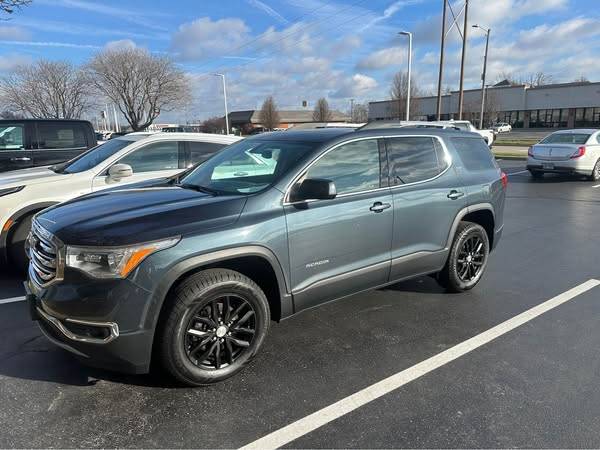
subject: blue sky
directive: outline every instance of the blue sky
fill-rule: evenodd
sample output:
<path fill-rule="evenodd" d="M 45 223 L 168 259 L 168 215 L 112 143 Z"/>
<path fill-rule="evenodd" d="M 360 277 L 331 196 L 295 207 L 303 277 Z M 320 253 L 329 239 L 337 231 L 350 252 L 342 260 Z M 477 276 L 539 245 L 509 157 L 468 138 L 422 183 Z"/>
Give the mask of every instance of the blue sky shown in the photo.
<path fill-rule="evenodd" d="M 414 32 L 414 75 L 419 88 L 426 93 L 435 91 L 437 80 L 441 0 L 170 0 L 104 0 L 33 0 L 31 5 L 15 13 L 10 20 L 0 22 L 0 73 L 7 73 L 18 64 L 25 64 L 40 58 L 63 59 L 82 64 L 96 52 L 108 46 L 136 46 L 171 56 L 192 79 L 194 96 L 188 109 L 165 115 L 162 119 L 186 121 L 223 113 L 220 80 L 208 74 L 217 71 L 227 74 L 231 110 L 257 108 L 267 95 L 273 95 L 280 107 L 298 109 L 303 99 L 312 104 L 321 96 L 327 97 L 336 108 L 347 110 L 351 97 L 361 102 L 388 98 L 391 78 L 395 72 L 406 68 L 406 39 L 396 35 L 401 29 Z M 559 82 L 572 80 L 583 75 L 592 81 L 600 81 L 600 16 L 596 0 L 470 0 L 469 22 L 492 28 L 488 77 L 494 81 L 505 72 L 522 75 L 543 70 Z M 484 34 L 469 28 L 465 87 L 478 87 L 483 56 Z M 449 34 L 444 86 L 457 90 L 460 56 L 457 31 Z M 452 2 L 456 12 L 460 11 L 463 0 Z"/>

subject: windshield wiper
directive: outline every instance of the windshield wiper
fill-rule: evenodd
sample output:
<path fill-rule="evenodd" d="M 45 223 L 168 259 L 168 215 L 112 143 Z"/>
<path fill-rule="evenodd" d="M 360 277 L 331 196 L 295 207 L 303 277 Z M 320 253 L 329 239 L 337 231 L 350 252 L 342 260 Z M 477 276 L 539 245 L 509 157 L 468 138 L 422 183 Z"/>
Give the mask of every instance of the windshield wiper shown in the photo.
<path fill-rule="evenodd" d="M 208 193 L 215 196 L 219 195 L 219 191 L 216 190 L 208 187 L 193 184 L 185 183 L 179 183 L 181 184 L 176 184 L 176 186 L 186 189 L 196 190 L 196 191 Z"/>
<path fill-rule="evenodd" d="M 66 166 L 65 164 L 55 164 L 57 165 L 50 166 L 50 170 L 58 174 L 63 174 L 65 173 L 64 170 Z"/>

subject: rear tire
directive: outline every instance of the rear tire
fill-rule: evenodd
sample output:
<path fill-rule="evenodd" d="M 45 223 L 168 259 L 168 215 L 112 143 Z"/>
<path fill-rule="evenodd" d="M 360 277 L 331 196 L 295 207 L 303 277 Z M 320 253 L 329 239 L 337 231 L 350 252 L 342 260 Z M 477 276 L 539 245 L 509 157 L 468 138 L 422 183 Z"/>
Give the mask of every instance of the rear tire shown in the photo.
<path fill-rule="evenodd" d="M 600 180 L 600 158 L 596 163 L 593 170 L 591 175 L 587 177 L 589 181 L 596 181 Z"/>
<path fill-rule="evenodd" d="M 179 285 L 166 301 L 169 303 L 161 318 L 156 340 L 159 361 L 165 370 L 180 382 L 192 386 L 206 385 L 221 381 L 240 372 L 254 357 L 260 348 L 268 331 L 270 316 L 269 304 L 265 295 L 258 285 L 247 277 L 235 271 L 224 269 L 209 269 L 193 275 Z"/>
<path fill-rule="evenodd" d="M 533 170 L 530 170 L 530 175 L 531 173 L 532 178 L 537 179 L 542 179 L 544 176 L 544 172 L 537 171 Z"/>
<path fill-rule="evenodd" d="M 25 243 L 31 229 L 31 226 L 33 215 L 29 215 L 20 219 L 15 228 L 10 233 L 7 247 L 9 259 L 9 265 L 16 273 L 26 273 L 29 262 L 25 249 Z"/>
<path fill-rule="evenodd" d="M 471 289 L 477 285 L 486 269 L 490 249 L 488 236 L 484 228 L 478 224 L 465 221 L 459 224 L 451 247 L 449 256 L 445 266 L 438 275 L 437 280 L 439 284 L 450 292 L 462 292 Z"/>

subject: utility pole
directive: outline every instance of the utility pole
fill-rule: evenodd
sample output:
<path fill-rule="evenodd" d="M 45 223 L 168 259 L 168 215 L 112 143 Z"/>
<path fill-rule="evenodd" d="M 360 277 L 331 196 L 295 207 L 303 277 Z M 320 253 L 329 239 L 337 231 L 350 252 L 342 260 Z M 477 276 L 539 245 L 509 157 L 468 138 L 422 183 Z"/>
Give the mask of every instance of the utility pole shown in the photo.
<path fill-rule="evenodd" d="M 484 57 L 484 62 L 482 75 L 481 102 L 481 108 L 479 126 L 480 129 L 483 129 L 484 115 L 486 94 L 485 90 L 486 74 L 487 63 L 489 42 L 489 38 L 491 29 L 487 29 L 475 23 L 472 28 L 478 28 L 486 33 L 486 43 Z"/>
<path fill-rule="evenodd" d="M 351 122 L 354 122 L 354 114 L 353 116 L 354 108 L 354 98 L 351 98 L 350 101 L 350 118 Z"/>
<path fill-rule="evenodd" d="M 442 28 L 441 33 L 441 44 L 440 55 L 439 72 L 438 83 L 437 102 L 436 113 L 438 122 L 441 118 L 441 100 L 442 90 L 443 74 L 444 54 L 446 26 L 447 0 L 443 0 Z"/>
<path fill-rule="evenodd" d="M 408 50 L 408 77 L 407 82 L 406 105 L 406 121 L 410 121 L 410 107 L 411 85 L 411 81 L 412 73 L 411 75 L 412 59 L 412 32 L 402 31 L 398 34 L 408 36 L 409 43 Z"/>
<path fill-rule="evenodd" d="M 225 75 L 221 73 L 213 73 L 212 75 L 221 77 L 222 79 L 223 90 L 224 100 L 225 118 L 226 128 L 226 134 L 229 135 L 230 133 L 228 114 L 227 96 L 226 87 L 226 82 Z"/>
<path fill-rule="evenodd" d="M 467 38 L 467 34 L 468 26 L 467 28 L 468 10 L 468 4 L 469 0 L 465 0 L 464 15 L 463 37 L 463 41 L 461 61 L 460 77 L 459 98 L 458 112 L 459 116 L 459 120 L 462 119 L 464 98 L 464 68 L 466 53 Z"/>
<path fill-rule="evenodd" d="M 116 108 L 113 102 L 112 109 L 113 107 L 113 113 L 115 125 L 115 130 L 116 132 L 120 132 L 120 127 L 118 121 L 116 109 Z"/>

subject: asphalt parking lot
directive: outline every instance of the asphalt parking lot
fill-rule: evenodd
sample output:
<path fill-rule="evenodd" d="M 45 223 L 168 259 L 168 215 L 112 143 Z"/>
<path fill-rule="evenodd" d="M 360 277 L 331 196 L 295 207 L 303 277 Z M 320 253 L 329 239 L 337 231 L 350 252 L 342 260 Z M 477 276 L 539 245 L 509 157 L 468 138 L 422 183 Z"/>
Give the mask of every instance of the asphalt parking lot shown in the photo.
<path fill-rule="evenodd" d="M 600 447 L 600 359 L 600 287 L 586 281 L 600 279 L 598 256 L 600 204 L 600 185 L 568 177 L 550 176 L 534 182 L 524 170 L 524 161 L 499 161 L 510 178 L 503 239 L 491 259 L 486 276 L 474 291 L 457 295 L 444 293 L 430 277 L 422 278 L 322 306 L 272 326 L 264 348 L 253 364 L 240 375 L 212 387 L 191 389 L 175 386 L 159 375 L 127 376 L 85 368 L 68 354 L 47 342 L 27 316 L 26 304 L 16 300 L 23 294 L 19 279 L 2 274 L 0 290 L 0 447 L 238 447 L 252 443 L 262 446 L 274 441 L 293 448 L 461 447 Z M 360 408 L 343 410 L 347 397 L 399 373 L 409 373 L 417 365 L 559 296 L 561 303 L 456 357 L 367 402 L 362 395 Z M 341 400 L 333 415 L 321 414 L 322 426 L 312 429 L 306 417 Z M 275 432 L 273 441 L 256 441 Z M 565 298 L 564 292 L 586 286 Z M 298 428 L 283 428 L 299 420 Z"/>

